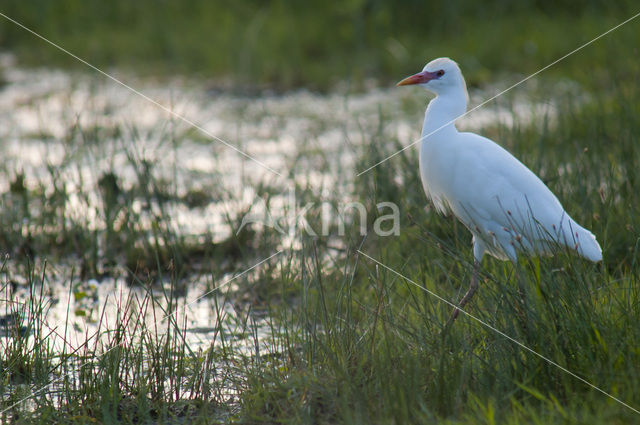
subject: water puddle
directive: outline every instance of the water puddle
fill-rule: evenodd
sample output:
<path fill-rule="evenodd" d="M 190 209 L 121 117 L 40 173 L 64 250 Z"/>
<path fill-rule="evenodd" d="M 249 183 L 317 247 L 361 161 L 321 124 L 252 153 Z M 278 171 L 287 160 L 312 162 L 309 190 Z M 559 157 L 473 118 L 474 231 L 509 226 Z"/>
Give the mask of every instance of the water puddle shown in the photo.
<path fill-rule="evenodd" d="M 182 203 L 173 204 L 170 216 L 179 233 L 195 235 L 209 233 L 222 240 L 231 234 L 227 218 L 247 209 L 259 194 L 257 188 L 265 182 L 284 189 L 291 180 L 317 190 L 330 188 L 348 197 L 355 180 L 355 158 L 368 143 L 398 140 L 403 146 L 418 139 L 426 97 L 420 90 L 404 90 L 396 88 L 373 89 L 361 94 L 336 93 L 323 95 L 302 90 L 283 95 L 241 96 L 209 90 L 203 82 L 175 78 L 161 85 L 123 76 L 117 76 L 146 95 L 281 174 L 281 178 L 218 141 L 214 140 L 140 96 L 106 78 L 89 74 L 74 74 L 53 70 L 27 70 L 15 66 L 11 57 L 5 54 L 0 61 L 4 83 L 0 91 L 0 153 L 5 159 L 5 179 L 0 179 L 0 191 L 7 191 L 11 176 L 23 172 L 27 188 L 41 183 L 50 188 L 53 178 L 48 168 L 57 168 L 56 178 L 64 181 L 70 194 L 67 209 L 89 218 L 95 228 L 105 228 L 94 211 L 100 198 L 94 195 L 100 178 L 115 169 L 125 188 L 134 185 L 140 172 L 132 164 L 149 164 L 154 177 L 167 182 L 170 191 L 180 200 L 198 192 L 205 195 L 199 208 L 188 208 Z M 552 112 L 550 104 L 533 105 L 512 99 L 507 106 L 493 103 L 461 119 L 459 125 L 462 129 L 473 130 L 498 122 L 508 126 L 536 115 Z M 487 97 L 484 93 L 472 93 L 472 106 Z M 79 200 L 73 193 L 89 193 L 88 199 Z"/>

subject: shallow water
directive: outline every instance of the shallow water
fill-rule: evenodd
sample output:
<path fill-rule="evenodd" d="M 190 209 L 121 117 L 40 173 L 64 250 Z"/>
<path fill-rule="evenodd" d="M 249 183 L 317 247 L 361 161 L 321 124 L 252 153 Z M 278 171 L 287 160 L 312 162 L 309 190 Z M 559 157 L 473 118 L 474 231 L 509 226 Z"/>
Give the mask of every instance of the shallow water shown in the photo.
<path fill-rule="evenodd" d="M 383 136 L 399 139 L 404 146 L 419 139 L 423 107 L 428 99 L 421 91 L 395 88 L 373 89 L 361 94 L 336 93 L 321 95 L 301 90 L 284 95 L 242 96 L 207 90 L 205 82 L 175 78 L 162 84 L 144 81 L 128 76 L 117 76 L 137 90 L 280 173 L 280 177 L 221 143 L 211 138 L 130 90 L 101 76 L 45 69 L 29 70 L 17 67 L 10 56 L 4 55 L 0 62 L 5 83 L 0 92 L 0 148 L 8 176 L 23 170 L 27 187 L 50 178 L 45 166 L 58 167 L 70 193 L 69 210 L 91 218 L 96 229 L 104 226 L 91 211 L 99 197 L 91 195 L 89 205 L 73 196 L 74 191 L 91 192 L 100 176 L 115 169 L 126 185 L 132 185 L 136 177 L 130 162 L 145 160 L 152 164 L 155 177 L 170 181 L 177 195 L 182 196 L 194 189 L 232 195 L 197 210 L 174 204 L 171 218 L 179 232 L 193 235 L 209 233 L 222 240 L 231 233 L 224 216 L 247 208 L 256 199 L 258 183 L 267 181 L 284 190 L 292 178 L 317 190 L 330 190 L 348 196 L 355 179 L 354 158 L 380 127 Z M 508 108 L 491 104 L 459 120 L 460 128 L 473 130 L 496 122 L 511 125 L 516 118 L 520 120 L 549 110 L 549 105 L 509 101 Z M 472 106 L 487 97 L 481 93 L 472 93 Z M 0 191 L 7 191 L 8 180 L 0 181 Z"/>
<path fill-rule="evenodd" d="M 12 276 L 11 282 L 18 285 L 2 285 L 0 296 L 0 351 L 9 350 L 20 338 L 24 353 L 33 353 L 38 343 L 45 351 L 51 372 L 44 386 L 13 378 L 4 386 L 5 396 L 13 398 L 17 393 L 26 402 L 25 407 L 29 411 L 38 408 L 31 400 L 34 391 L 43 392 L 54 405 L 64 404 L 65 380 L 81 381 L 82 370 L 96 372 L 100 359 L 114 349 L 130 350 L 139 344 L 144 356 L 141 365 L 125 361 L 121 372 L 123 380 L 139 378 L 130 368 L 140 367 L 146 374 L 168 365 L 160 358 L 152 361 L 154 350 L 169 349 L 165 355 L 176 356 L 175 352 L 195 353 L 186 357 L 205 363 L 209 357 L 214 363 L 214 378 L 220 380 L 214 394 L 215 400 L 230 409 L 236 404 L 237 388 L 231 383 L 241 378 L 236 369 L 246 357 L 258 362 L 279 355 L 273 341 L 278 341 L 270 322 L 261 310 L 253 311 L 249 302 L 235 295 L 239 284 L 251 284 L 259 275 L 250 273 L 237 280 L 233 274 L 188 278 L 177 294 L 175 282 L 157 282 L 152 286 L 131 285 L 122 278 L 78 280 L 72 268 L 64 266 L 51 267 L 38 264 L 32 269 L 45 280 L 37 278 L 30 284 Z M 202 396 L 199 392 L 193 395 L 188 377 L 164 369 L 165 385 L 172 387 L 179 381 L 180 394 L 183 399 Z M 222 421 L 228 410 L 219 409 Z"/>
<path fill-rule="evenodd" d="M 260 315 L 248 316 L 247 306 L 233 296 L 238 283 L 231 274 L 225 274 L 214 282 L 211 276 L 189 279 L 181 294 L 171 294 L 177 289 L 169 282 L 157 283 L 150 287 L 131 285 L 123 279 L 104 278 L 100 281 L 93 279 L 83 281 L 76 278 L 73 268 L 57 266 L 52 270 L 52 266 L 46 266 L 48 271 L 42 274 L 45 278 L 43 283 L 39 277 L 30 289 L 28 283 L 12 277 L 12 281 L 18 284 L 11 295 L 7 286 L 2 298 L 5 302 L 0 305 L 1 328 L 0 339 L 7 337 L 7 330 L 16 326 L 28 334 L 33 332 L 26 318 L 32 315 L 42 315 L 43 334 L 50 334 L 48 340 L 55 352 L 72 352 L 87 343 L 91 346 L 108 345 L 108 331 L 131 318 L 142 318 L 160 337 L 167 332 L 169 317 L 185 332 L 185 341 L 192 351 L 205 350 L 221 339 L 232 341 L 240 354 L 250 355 L 255 349 L 255 342 L 248 336 L 252 334 L 262 338 L 270 335 L 270 328 Z M 26 307 L 20 314 L 24 321 L 16 324 L 12 312 L 21 309 L 20 305 Z M 32 300 L 37 300 L 36 308 L 42 307 L 42 313 L 30 309 Z M 44 265 L 35 267 L 35 272 L 42 272 Z"/>

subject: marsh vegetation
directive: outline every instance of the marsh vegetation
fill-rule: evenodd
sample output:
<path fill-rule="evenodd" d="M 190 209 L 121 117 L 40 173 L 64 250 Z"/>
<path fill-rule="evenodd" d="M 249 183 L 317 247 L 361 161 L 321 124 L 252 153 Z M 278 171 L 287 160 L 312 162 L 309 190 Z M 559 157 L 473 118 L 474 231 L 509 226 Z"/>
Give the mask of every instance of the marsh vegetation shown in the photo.
<path fill-rule="evenodd" d="M 21 6 L 10 0 L 2 11 L 88 60 L 113 70 L 121 79 L 281 173 L 281 178 L 112 82 L 79 68 L 66 56 L 5 21 L 0 29 L 1 44 L 14 53 L 2 55 L 0 99 L 0 348 L 0 421 L 10 423 L 346 423 L 626 424 L 637 422 L 637 413 L 471 319 L 461 316 L 455 326 L 441 333 L 452 310 L 424 289 L 454 301 L 465 291 L 473 263 L 467 230 L 428 208 L 419 179 L 416 149 L 409 149 L 361 176 L 355 175 L 419 138 L 426 95 L 387 87 L 438 55 L 458 59 L 470 82 L 472 107 L 634 14 L 631 3 L 582 2 L 579 14 L 570 3 L 529 2 L 520 8 L 498 2 L 483 6 L 451 1 L 423 15 L 411 4 L 395 8 L 391 2 L 343 2 L 325 9 L 288 7 L 287 1 L 265 5 L 198 2 L 153 7 L 147 2 L 65 2 Z M 461 127 L 480 132 L 504 145 L 542 178 L 574 218 L 597 234 L 606 260 L 597 266 L 562 251 L 552 258 L 524 258 L 516 265 L 485 258 L 480 288 L 469 310 L 480 319 L 635 408 L 640 408 L 640 193 L 640 59 L 638 49 L 640 23 L 631 22 L 459 122 Z M 304 217 L 312 228 L 324 226 L 321 205 L 339 206 L 354 200 L 366 207 L 365 237 L 355 216 L 331 222 L 326 235 L 252 224 L 237 232 L 244 216 L 264 204 L 277 221 L 311 204 Z M 381 237 L 372 232 L 381 201 L 400 205 L 400 234 Z M 402 276 L 357 253 L 362 251 Z M 41 6 L 50 12 L 46 20 L 38 19 Z M 520 294 L 516 275 L 526 285 Z M 296 193 L 293 207 L 285 196 Z"/>

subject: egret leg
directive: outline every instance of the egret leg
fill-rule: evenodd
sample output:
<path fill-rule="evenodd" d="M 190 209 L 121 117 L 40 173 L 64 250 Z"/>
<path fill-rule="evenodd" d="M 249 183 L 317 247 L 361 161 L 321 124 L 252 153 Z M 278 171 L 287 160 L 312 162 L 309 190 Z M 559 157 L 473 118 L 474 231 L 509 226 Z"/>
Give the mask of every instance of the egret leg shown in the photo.
<path fill-rule="evenodd" d="M 469 288 L 463 297 L 460 301 L 457 308 L 455 308 L 449 321 L 451 323 L 456 320 L 460 311 L 474 295 L 478 287 L 478 278 L 480 263 L 478 260 L 474 260 L 474 265 L 471 282 Z"/>

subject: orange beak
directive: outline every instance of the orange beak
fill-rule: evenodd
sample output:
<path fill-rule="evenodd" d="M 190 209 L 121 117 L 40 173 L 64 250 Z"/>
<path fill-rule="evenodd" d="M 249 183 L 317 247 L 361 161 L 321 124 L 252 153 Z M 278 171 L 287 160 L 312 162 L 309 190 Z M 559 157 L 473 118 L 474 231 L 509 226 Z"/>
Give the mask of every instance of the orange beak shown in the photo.
<path fill-rule="evenodd" d="M 418 73 L 408 77 L 397 83 L 397 86 L 411 85 L 420 84 L 426 83 L 434 79 L 438 78 L 435 72 L 424 71 L 419 73 Z"/>

